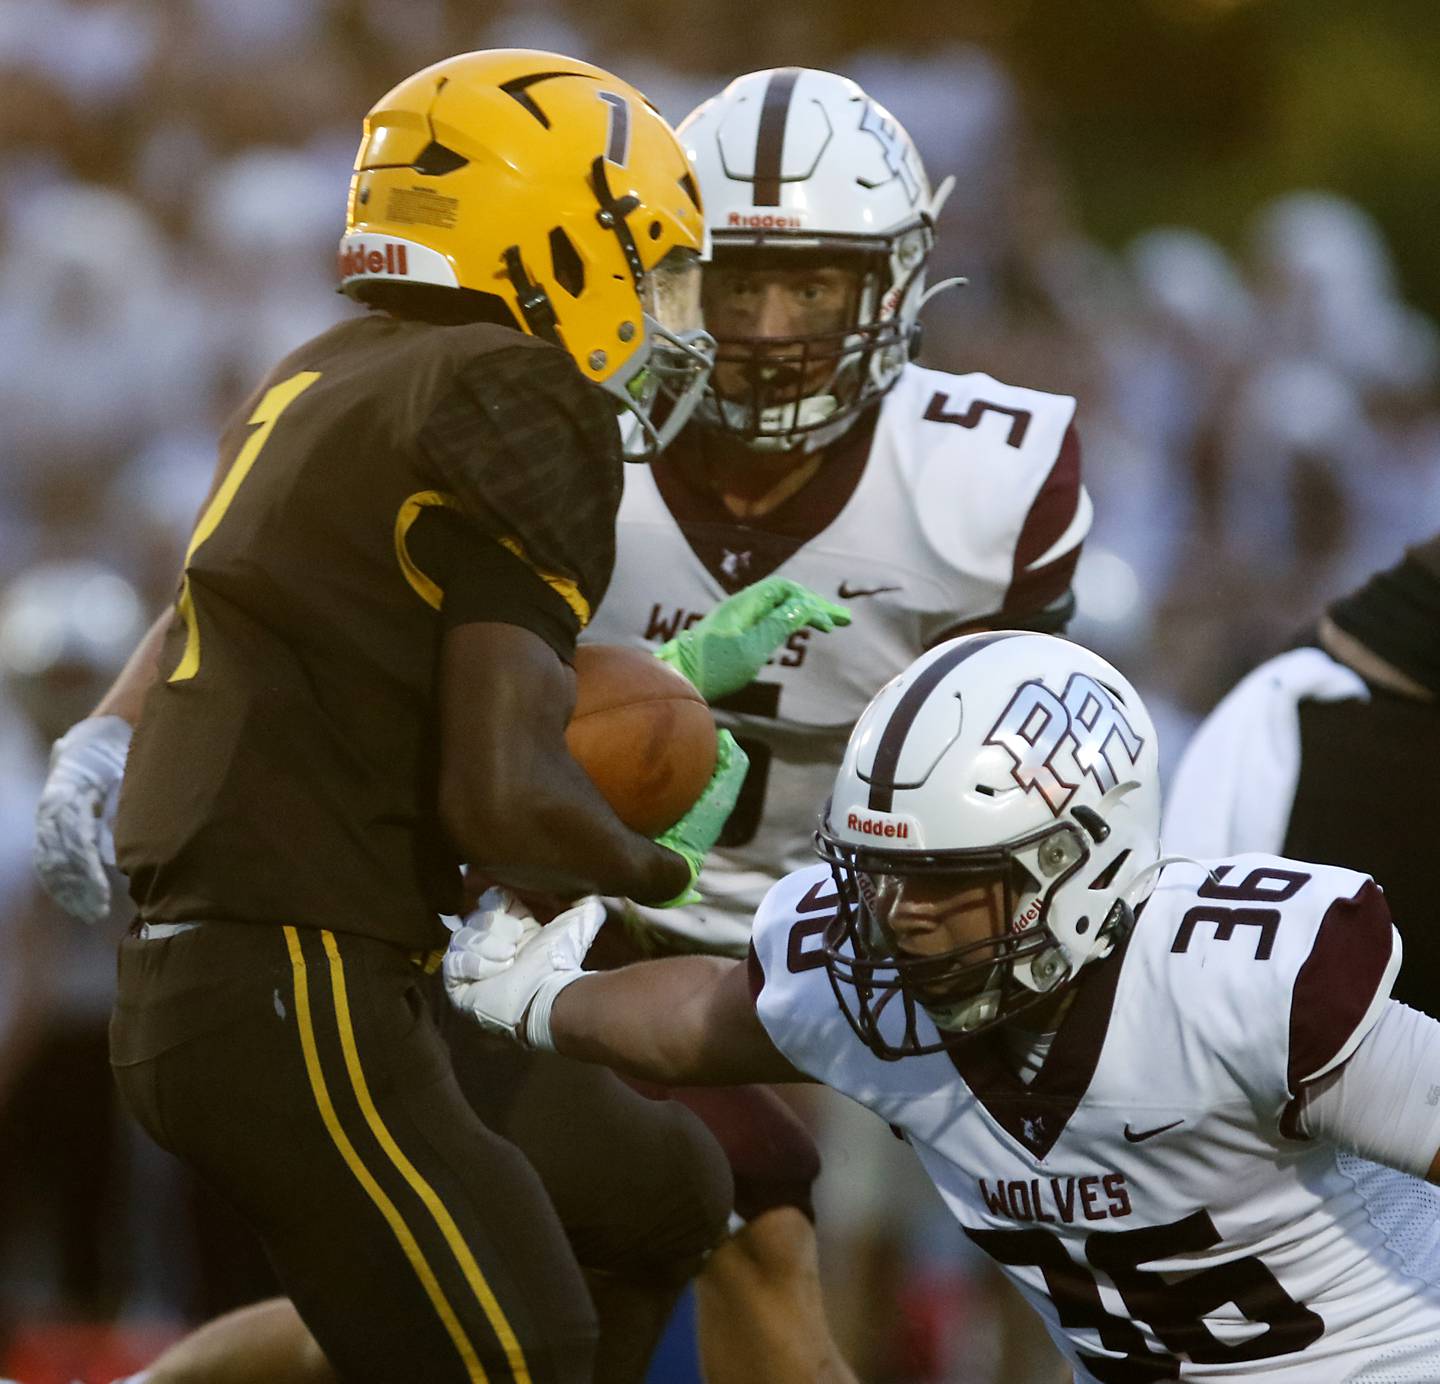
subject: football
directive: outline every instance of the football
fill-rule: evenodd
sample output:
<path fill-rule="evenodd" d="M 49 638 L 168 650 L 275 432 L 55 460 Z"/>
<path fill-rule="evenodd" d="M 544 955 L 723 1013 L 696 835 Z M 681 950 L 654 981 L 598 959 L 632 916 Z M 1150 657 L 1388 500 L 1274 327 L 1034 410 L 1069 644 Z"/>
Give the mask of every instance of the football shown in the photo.
<path fill-rule="evenodd" d="M 716 729 L 709 707 L 687 680 L 647 650 L 608 644 L 581 644 L 576 652 L 577 703 L 565 736 L 570 751 L 627 827 L 653 837 L 675 823 L 693 804 L 715 771 Z"/>

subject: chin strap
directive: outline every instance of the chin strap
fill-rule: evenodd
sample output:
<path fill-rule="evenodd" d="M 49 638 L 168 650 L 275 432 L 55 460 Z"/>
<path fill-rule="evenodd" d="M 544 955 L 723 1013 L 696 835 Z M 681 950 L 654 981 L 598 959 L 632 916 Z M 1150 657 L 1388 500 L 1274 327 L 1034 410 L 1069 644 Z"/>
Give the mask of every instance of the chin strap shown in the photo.
<path fill-rule="evenodd" d="M 616 198 L 610 187 L 604 156 L 597 156 L 592 163 L 592 184 L 599 206 L 596 216 L 597 223 L 615 234 L 637 290 L 645 273 L 637 247 L 627 220 L 628 216 L 640 206 L 640 199 L 632 193 Z"/>
<path fill-rule="evenodd" d="M 1096 956 L 1108 956 L 1133 930 L 1136 919 L 1134 909 L 1124 897 L 1116 901 L 1098 931 L 1097 940 L 1108 943 L 1103 952 L 1099 952 Z"/>
<path fill-rule="evenodd" d="M 531 334 L 563 347 L 558 328 L 558 320 L 548 295 L 541 285 L 530 279 L 525 269 L 518 245 L 511 245 L 504 250 L 502 257 L 506 273 L 515 292 L 518 305 Z"/>

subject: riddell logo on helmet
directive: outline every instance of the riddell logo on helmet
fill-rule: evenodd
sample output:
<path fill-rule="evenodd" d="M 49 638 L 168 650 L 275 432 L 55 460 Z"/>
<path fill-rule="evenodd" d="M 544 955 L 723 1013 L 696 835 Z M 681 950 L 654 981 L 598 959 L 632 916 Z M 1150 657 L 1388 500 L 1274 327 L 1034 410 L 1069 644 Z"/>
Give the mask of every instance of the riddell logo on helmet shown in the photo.
<path fill-rule="evenodd" d="M 911 837 L 909 821 L 901 819 L 883 819 L 876 817 L 866 817 L 852 811 L 847 814 L 847 829 L 864 835 L 888 839 L 907 840 Z"/>
<path fill-rule="evenodd" d="M 731 227 L 751 229 L 802 229 L 802 217 L 792 214 L 766 213 L 756 213 L 744 214 L 732 211 L 728 214 L 727 225 Z"/>
<path fill-rule="evenodd" d="M 1037 898 L 1033 900 L 1013 918 L 1010 927 L 1011 933 L 1023 931 L 1032 926 L 1039 920 L 1042 910 L 1041 900 Z"/>
<path fill-rule="evenodd" d="M 339 276 L 344 279 L 366 274 L 385 274 L 398 277 L 407 277 L 409 273 L 407 247 L 404 243 L 385 242 L 382 248 L 370 247 L 363 244 L 352 245 L 339 252 L 338 259 Z"/>

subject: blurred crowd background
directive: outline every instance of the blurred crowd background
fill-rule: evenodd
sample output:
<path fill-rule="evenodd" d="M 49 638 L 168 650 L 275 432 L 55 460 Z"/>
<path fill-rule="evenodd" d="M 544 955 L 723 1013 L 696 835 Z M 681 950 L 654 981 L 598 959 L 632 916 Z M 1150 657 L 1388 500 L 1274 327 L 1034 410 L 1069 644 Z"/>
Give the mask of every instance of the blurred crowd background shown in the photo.
<path fill-rule="evenodd" d="M 176 1170 L 116 1116 L 103 1054 L 114 936 L 79 935 L 38 894 L 29 870 L 31 820 L 48 743 L 88 706 L 173 587 L 180 556 L 213 467 L 215 430 L 278 355 L 352 310 L 334 291 L 333 258 L 361 116 L 377 96 L 410 71 L 456 50 L 514 44 L 566 51 L 620 71 L 676 120 L 739 72 L 787 62 L 853 75 L 911 130 L 934 180 L 956 174 L 930 276 L 970 279 L 928 309 L 924 363 L 1075 394 L 1096 525 L 1079 572 L 1076 636 L 1122 663 L 1154 704 L 1168 767 L 1197 719 L 1247 668 L 1285 645 L 1329 600 L 1433 530 L 1440 511 L 1440 259 L 1433 254 L 1433 195 L 1440 164 L 1440 29 L 1426 0 L 1078 0 L 1064 6 L 1024 0 L 789 0 L 606 0 L 0 0 L 0 947 L 0 1373 L 67 1380 L 112 1346 L 118 1360 L 224 1301 Z M 820 1200 L 842 1330 L 877 1381 L 1026 1381 L 1001 1359 L 989 1282 L 962 1253 L 959 1233 L 869 1134 L 820 1107 L 832 1168 Z"/>

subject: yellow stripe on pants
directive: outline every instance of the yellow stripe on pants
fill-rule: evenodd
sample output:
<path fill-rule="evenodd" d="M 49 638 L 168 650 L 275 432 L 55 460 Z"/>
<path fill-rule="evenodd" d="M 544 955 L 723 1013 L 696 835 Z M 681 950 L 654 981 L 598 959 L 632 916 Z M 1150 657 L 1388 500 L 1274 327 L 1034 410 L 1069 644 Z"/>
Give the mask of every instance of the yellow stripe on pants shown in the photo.
<path fill-rule="evenodd" d="M 430 1213 L 455 1258 L 504 1351 L 516 1384 L 532 1384 L 523 1352 L 493 1292 L 444 1203 L 398 1147 L 375 1106 L 362 1071 L 350 1019 L 342 960 L 332 932 L 321 931 L 330 966 L 334 1001 L 342 1048 L 354 1092 L 373 1135 Z"/>
<path fill-rule="evenodd" d="M 473 1384 L 489 1384 L 488 1377 L 468 1337 L 400 1212 L 365 1166 L 338 1120 L 320 1064 L 309 1003 L 306 963 L 301 950 L 297 929 L 288 925 L 283 928 L 293 973 L 297 1017 L 308 1078 L 325 1127 L 347 1166 L 384 1217 L 458 1351 Z M 325 933 L 327 947 L 333 947 L 333 937 Z M 332 973 L 339 957 L 332 951 Z"/>

